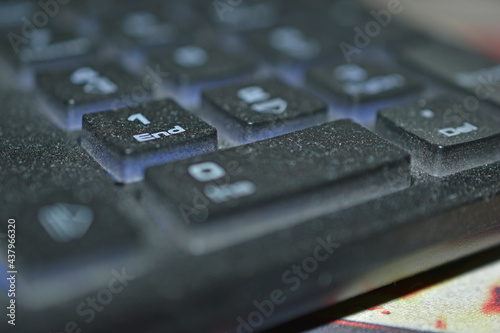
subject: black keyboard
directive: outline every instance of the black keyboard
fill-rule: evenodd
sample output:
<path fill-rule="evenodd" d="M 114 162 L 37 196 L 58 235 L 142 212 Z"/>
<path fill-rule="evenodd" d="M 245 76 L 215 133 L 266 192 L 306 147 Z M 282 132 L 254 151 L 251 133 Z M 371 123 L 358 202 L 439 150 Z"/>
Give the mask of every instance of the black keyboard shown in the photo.
<path fill-rule="evenodd" d="M 74 1 L 0 1 L 0 226 L 2 309 L 0 332 L 185 332 L 247 333 L 262 331 L 307 313 L 500 244 L 500 64 L 494 60 L 414 31 L 395 20 L 382 26 L 368 11 L 346 0 L 285 1 Z"/>

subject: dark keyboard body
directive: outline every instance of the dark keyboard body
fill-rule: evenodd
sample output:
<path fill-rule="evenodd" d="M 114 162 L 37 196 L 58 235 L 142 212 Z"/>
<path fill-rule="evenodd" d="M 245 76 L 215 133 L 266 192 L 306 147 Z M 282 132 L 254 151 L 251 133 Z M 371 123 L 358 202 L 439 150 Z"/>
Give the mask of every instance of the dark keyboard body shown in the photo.
<path fill-rule="evenodd" d="M 438 42 L 391 21 L 376 37 L 359 30 L 375 18 L 349 1 L 193 1 L 51 2 L 46 8 L 37 3 L 0 1 L 0 224 L 2 312 L 15 301 L 15 327 L 3 313 L 0 332 L 218 332 L 258 332 L 307 313 L 500 244 L 500 116 L 498 64 L 494 60 Z M 15 295 L 11 294 L 10 276 L 15 276 Z"/>

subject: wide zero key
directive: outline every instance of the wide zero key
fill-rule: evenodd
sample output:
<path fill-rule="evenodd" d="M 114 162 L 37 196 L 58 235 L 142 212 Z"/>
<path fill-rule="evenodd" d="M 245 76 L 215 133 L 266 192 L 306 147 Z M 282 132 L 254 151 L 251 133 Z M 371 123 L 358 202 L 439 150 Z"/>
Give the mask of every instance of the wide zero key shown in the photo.
<path fill-rule="evenodd" d="M 188 231 L 190 236 L 185 239 L 191 251 L 202 252 L 257 235 L 273 229 L 285 227 L 316 216 L 377 197 L 407 187 L 410 182 L 410 157 L 407 152 L 390 143 L 350 120 L 340 120 L 300 131 L 190 159 L 150 168 L 146 172 L 146 181 L 150 188 L 143 197 L 145 207 L 152 207 L 151 212 L 158 221 L 167 226 L 188 227 L 179 229 Z M 195 237 L 199 233 L 203 233 L 202 237 Z"/>
<path fill-rule="evenodd" d="M 155 101 L 133 108 L 126 108 L 115 111 L 102 112 L 85 115 L 83 119 L 82 146 L 113 176 L 120 182 L 128 183 L 141 180 L 146 167 L 214 151 L 217 149 L 217 132 L 215 128 L 209 125 L 183 109 L 172 100 Z"/>
<path fill-rule="evenodd" d="M 415 166 L 432 175 L 443 176 L 463 170 L 500 160 L 500 118 L 480 108 L 476 110 L 463 105 L 463 101 L 445 97 L 440 97 L 429 102 L 423 107 L 418 104 L 384 109 L 378 112 L 376 128 L 377 132 L 386 138 L 411 151 Z"/>

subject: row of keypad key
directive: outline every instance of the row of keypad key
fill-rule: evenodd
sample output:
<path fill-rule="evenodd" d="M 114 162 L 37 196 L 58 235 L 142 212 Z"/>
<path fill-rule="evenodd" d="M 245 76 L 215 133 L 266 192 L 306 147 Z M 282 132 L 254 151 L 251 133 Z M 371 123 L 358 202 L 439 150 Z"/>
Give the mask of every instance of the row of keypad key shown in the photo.
<path fill-rule="evenodd" d="M 452 99 L 439 103 L 435 110 L 430 106 L 417 112 L 413 110 L 383 111 L 379 112 L 378 130 L 408 149 L 413 150 L 421 169 L 431 174 L 441 176 L 496 160 L 497 156 L 495 145 L 497 133 L 495 129 L 483 124 L 493 124 L 497 120 L 480 111 L 451 114 L 449 110 L 456 104 Z M 225 140 L 238 144 L 261 140 L 324 122 L 327 118 L 327 104 L 309 93 L 289 86 L 277 80 L 256 81 L 256 82 L 206 90 L 203 94 L 202 115 L 216 126 Z M 117 113 L 103 114 L 99 118 L 107 128 L 93 129 L 88 141 L 84 141 L 87 150 L 119 181 L 128 182 L 142 179 L 142 173 L 146 167 L 216 149 L 214 132 L 212 139 L 192 132 L 177 137 L 187 137 L 175 150 L 182 149 L 184 153 L 166 153 L 172 146 L 154 143 L 155 153 L 147 150 L 151 142 L 170 135 L 164 135 L 178 126 L 184 129 L 188 124 L 178 125 L 179 120 L 174 111 L 173 118 L 159 122 L 160 128 L 130 135 L 126 141 L 121 136 L 131 130 L 107 119 L 115 119 Z M 133 111 L 141 101 L 124 101 L 125 91 L 133 91 L 134 78 L 113 65 L 100 67 L 85 67 L 58 74 L 42 74 L 38 76 L 39 88 L 54 100 L 59 100 L 60 118 L 67 128 L 79 128 L 82 114 L 128 106 L 122 114 L 143 114 Z M 319 68 L 311 74 L 323 80 L 334 79 L 330 86 L 333 91 L 358 99 L 369 100 L 418 87 L 418 82 L 401 74 L 369 69 L 366 65 L 351 64 L 330 67 L 323 71 Z M 423 140 L 422 144 L 415 144 L 415 139 L 402 140 L 398 130 L 408 133 L 417 132 L 416 137 Z M 123 146 L 120 152 L 93 147 L 106 146 Z M 456 161 L 460 154 L 475 151 L 468 160 Z M 107 135 L 114 128 L 116 132 L 110 145 L 102 135 Z M 201 122 L 192 117 L 187 123 L 197 129 Z M 149 113 L 160 104 L 150 104 L 142 107 Z M 142 151 L 141 156 L 133 156 L 125 151 Z M 138 144 L 144 144 L 142 149 L 131 148 Z M 120 88 L 113 82 L 118 82 L 126 88 Z M 176 105 L 178 112 L 186 112 Z M 131 144 L 132 136 L 138 141 Z M 109 159 L 113 154 L 119 157 Z M 371 75 L 372 71 L 381 75 Z M 458 148 L 458 144 L 466 146 Z"/>
<path fill-rule="evenodd" d="M 212 127 L 171 100 L 163 100 L 128 107 L 118 110 L 84 114 L 83 119 L 82 146 L 118 181 L 126 183 L 142 180 L 145 169 L 150 166 L 209 152 L 217 149 L 217 131 Z M 277 80 L 269 80 L 242 85 L 207 90 L 204 94 L 207 104 L 203 109 L 206 118 L 211 118 L 211 123 L 215 124 L 225 139 L 237 143 L 246 143 L 275 136 L 321 123 L 326 121 L 327 104 L 307 92 L 292 88 Z M 207 115 L 208 109 L 212 109 L 211 116 Z M 216 116 L 224 116 L 223 121 Z"/>
<path fill-rule="evenodd" d="M 228 55 L 224 57 L 222 53 L 212 54 L 197 46 L 191 45 L 177 48 L 160 60 L 156 67 L 146 67 L 146 75 L 141 82 L 115 64 L 85 66 L 67 71 L 38 74 L 37 79 L 38 89 L 49 101 L 52 110 L 62 127 L 69 129 L 80 129 L 80 117 L 86 113 L 137 105 L 146 102 L 163 81 L 173 79 L 179 83 L 221 78 L 227 75 L 235 75 L 249 69 L 250 63 Z M 265 138 L 270 135 L 255 133 L 259 126 L 265 131 L 269 130 L 272 121 L 275 126 L 285 124 L 286 130 L 277 130 L 274 135 L 316 124 L 326 119 L 326 105 L 311 94 L 272 79 L 208 90 L 203 93 L 204 107 L 229 116 L 228 125 L 212 118 L 214 123 L 221 127 L 223 133 L 233 131 L 231 141 L 243 143 Z M 414 91 L 420 86 L 419 81 L 399 70 L 394 70 L 363 63 L 338 65 L 329 65 L 312 68 L 309 72 L 309 82 L 336 96 L 355 102 L 365 102 L 382 99 L 402 93 Z M 302 122 L 294 127 L 288 126 L 291 121 Z M 236 120 L 235 124 L 231 126 L 231 120 Z"/>

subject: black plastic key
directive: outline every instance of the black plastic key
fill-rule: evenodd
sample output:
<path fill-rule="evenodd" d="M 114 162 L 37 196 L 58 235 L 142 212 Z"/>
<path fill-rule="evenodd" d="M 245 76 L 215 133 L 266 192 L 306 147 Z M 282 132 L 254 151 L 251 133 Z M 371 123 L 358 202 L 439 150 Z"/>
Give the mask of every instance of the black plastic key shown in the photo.
<path fill-rule="evenodd" d="M 347 0 L 339 0 L 335 1 L 325 0 L 311 0 L 307 2 L 298 2 L 298 6 L 302 6 L 302 10 L 311 12 L 314 17 L 319 17 L 334 25 L 337 30 L 341 29 L 351 33 L 355 27 L 363 27 L 364 24 L 373 18 L 369 16 L 366 10 L 357 3 Z"/>
<path fill-rule="evenodd" d="M 401 70 L 395 70 L 379 64 L 365 62 L 361 63 L 354 63 L 322 66 L 311 69 L 308 73 L 308 79 L 311 84 L 319 87 L 329 93 L 340 97 L 353 103 L 361 102 L 360 103 L 378 100 L 409 92 L 419 87 L 419 81 Z"/>
<path fill-rule="evenodd" d="M 83 114 L 105 110 L 117 109 L 126 106 L 133 106 L 145 102 L 150 98 L 151 86 L 144 80 L 139 80 L 114 63 L 95 65 L 89 65 L 64 71 L 39 73 L 36 78 L 38 89 L 49 104 L 49 111 L 58 125 L 69 130 L 81 129 L 81 118 Z"/>
<path fill-rule="evenodd" d="M 379 111 L 376 126 L 378 133 L 411 151 L 416 166 L 429 173 L 436 176 L 442 176 L 496 161 L 500 160 L 500 118 L 481 109 L 476 109 L 467 110 L 459 100 L 444 97 L 429 101 L 424 108 L 417 104 L 386 109 Z"/>
<path fill-rule="evenodd" d="M 203 107 L 205 112 L 209 112 L 211 118 L 227 141 L 238 143 L 247 143 L 287 133 L 324 122 L 327 114 L 327 104 L 308 92 L 292 87 L 276 79 L 271 79 L 264 81 L 258 81 L 246 84 L 212 89 L 203 92 Z"/>
<path fill-rule="evenodd" d="M 65 68 L 90 60 L 94 56 L 95 50 L 95 46 L 92 40 L 86 36 L 82 36 L 70 29 L 53 26 L 44 26 L 31 32 L 29 29 L 24 26 L 13 29 L 1 39 L 0 52 L 11 65 L 20 73 L 23 80 L 32 80 L 33 73 L 41 69 L 54 68 L 58 69 Z M 26 31 L 30 31 L 28 35 Z"/>
<path fill-rule="evenodd" d="M 137 3 L 130 7 L 116 13 L 116 11 L 110 12 L 103 20 L 103 24 L 115 41 L 128 47 L 135 46 L 151 47 L 171 44 L 181 39 L 181 34 L 178 25 L 171 21 L 167 16 L 167 12 L 166 8 L 158 3 L 152 4 Z"/>
<path fill-rule="evenodd" d="M 204 4 L 204 7 L 200 8 L 204 13 L 208 12 L 210 20 L 218 27 L 225 29 L 236 30 L 250 30 L 267 27 L 277 23 L 282 13 L 283 7 L 282 1 L 259 0 L 250 2 L 238 2 L 228 3 L 221 1 L 217 1 Z"/>
<path fill-rule="evenodd" d="M 246 74 L 254 68 L 254 64 L 252 60 L 247 57 L 234 55 L 226 51 L 215 45 L 186 45 L 175 48 L 168 52 L 152 55 L 150 63 L 158 64 L 171 74 L 171 79 L 177 84 L 181 85 L 195 83 L 203 81 L 223 79 L 240 75 Z"/>
<path fill-rule="evenodd" d="M 400 49 L 400 54 L 403 61 L 423 72 L 439 79 L 450 85 L 464 90 L 472 94 L 474 98 L 481 100 L 487 100 L 500 106 L 500 89 L 498 89 L 500 82 L 500 63 L 476 53 L 439 43 L 429 41 L 429 42 L 407 45 Z"/>
<path fill-rule="evenodd" d="M 116 111 L 102 112 L 84 115 L 83 119 L 82 146 L 110 173 L 119 181 L 126 183 L 141 180 L 147 167 L 214 151 L 217 149 L 217 130 L 183 109 L 172 100 L 164 100 L 151 102 L 134 108 L 127 108 Z"/>
<path fill-rule="evenodd" d="M 192 230 L 203 230 L 220 223 L 231 221 L 225 229 L 215 228 L 216 233 L 205 235 L 199 239 L 188 237 L 187 242 L 193 252 L 203 251 L 274 229 L 333 210 L 365 201 L 408 186 L 410 181 L 410 157 L 405 151 L 393 145 L 350 120 L 340 120 L 300 131 L 191 159 L 151 168 L 146 171 L 146 182 L 155 192 L 148 192 L 151 197 L 146 199 L 147 206 L 156 201 L 164 223 L 174 222 L 193 226 Z"/>
<path fill-rule="evenodd" d="M 319 29 L 314 29 L 301 25 L 283 24 L 285 25 L 278 25 L 272 28 L 257 31 L 249 33 L 249 40 L 254 45 L 272 60 L 278 62 L 284 61 L 287 62 L 311 62 L 339 52 L 337 40 L 330 35 L 326 35 Z"/>

